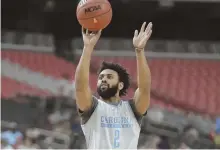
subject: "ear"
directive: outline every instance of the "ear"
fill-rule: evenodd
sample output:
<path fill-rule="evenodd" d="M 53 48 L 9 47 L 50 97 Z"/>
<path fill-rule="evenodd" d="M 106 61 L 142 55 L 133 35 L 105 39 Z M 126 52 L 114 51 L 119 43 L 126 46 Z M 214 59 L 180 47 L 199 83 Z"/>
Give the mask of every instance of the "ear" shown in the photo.
<path fill-rule="evenodd" d="M 124 86 L 124 83 L 123 82 L 119 82 L 119 87 L 118 85 L 119 90 L 122 90 Z"/>

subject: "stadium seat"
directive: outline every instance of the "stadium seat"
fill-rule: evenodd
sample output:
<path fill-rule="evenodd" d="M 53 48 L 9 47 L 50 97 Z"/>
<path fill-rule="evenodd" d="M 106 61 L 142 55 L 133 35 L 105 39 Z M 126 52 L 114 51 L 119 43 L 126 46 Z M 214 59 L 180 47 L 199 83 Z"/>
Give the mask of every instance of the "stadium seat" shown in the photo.
<path fill-rule="evenodd" d="M 200 60 L 172 59 L 151 59 L 148 61 L 151 70 L 152 78 L 152 89 L 155 90 L 161 94 L 170 97 L 175 100 L 175 101 L 196 109 L 200 111 L 213 114 L 220 113 L 220 92 L 219 93 L 220 85 L 220 66 L 220 61 Z M 17 63 L 34 71 L 43 73 L 43 74 L 55 77 L 56 78 L 61 78 L 64 73 L 73 77 L 76 66 L 70 63 L 51 54 L 29 52 L 19 51 L 2 51 L 2 59 L 6 59 L 12 62 Z M 103 60 L 112 62 L 119 63 L 125 67 L 131 75 L 132 80 L 136 82 L 136 61 L 135 57 L 92 57 L 92 66 L 98 67 Z M 90 83 L 93 91 L 96 91 L 97 74 L 90 74 Z M 126 98 L 131 98 L 135 90 L 130 89 Z M 156 103 L 164 107 L 172 108 L 173 107 L 156 101 L 152 103 Z"/>
<path fill-rule="evenodd" d="M 41 72 L 45 74 L 46 75 L 50 75 L 57 78 L 62 78 L 62 77 L 64 74 L 72 76 L 74 74 L 75 70 L 75 65 L 57 57 L 55 55 L 48 53 L 39 53 L 23 51 L 10 51 L 6 50 L 8 51 L 2 51 L 2 59 L 6 59 L 12 62 L 13 63 L 17 63 L 32 70 L 32 71 Z"/>
<path fill-rule="evenodd" d="M 220 91 L 219 93 L 220 85 L 219 79 L 220 73 L 220 62 L 218 61 L 203 60 L 167 59 L 152 59 L 148 61 L 151 70 L 152 78 L 152 89 L 156 90 L 163 95 L 171 97 L 177 101 L 184 104 L 199 110 L 202 112 L 207 112 L 213 114 L 220 114 L 219 108 L 220 106 Z M 97 66 L 104 60 L 106 61 L 115 62 L 119 63 L 126 67 L 134 80 L 135 80 L 137 72 L 136 69 L 136 61 L 134 58 L 124 57 L 125 58 L 117 57 L 108 57 L 104 59 L 103 57 L 97 57 L 93 59 L 93 64 Z M 171 106 L 165 106 L 171 108 Z"/>
<path fill-rule="evenodd" d="M 16 96 L 16 94 L 22 94 L 26 95 L 41 96 L 46 96 L 50 95 L 50 93 L 44 90 L 41 90 L 30 85 L 24 83 L 18 82 L 17 81 L 4 76 L 2 78 L 1 76 L 2 94 L 1 96 L 5 98 L 12 97 Z"/>

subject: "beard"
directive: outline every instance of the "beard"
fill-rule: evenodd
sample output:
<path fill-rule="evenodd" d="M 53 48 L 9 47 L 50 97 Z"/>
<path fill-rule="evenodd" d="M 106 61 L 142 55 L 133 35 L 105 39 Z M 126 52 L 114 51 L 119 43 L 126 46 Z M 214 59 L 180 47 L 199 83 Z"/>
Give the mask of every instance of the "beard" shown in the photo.
<path fill-rule="evenodd" d="M 104 100 L 109 99 L 110 99 L 110 98 L 115 96 L 118 90 L 118 84 L 115 85 L 110 88 L 108 84 L 108 87 L 104 89 L 100 87 L 102 86 L 100 85 L 97 89 L 97 93 L 98 93 L 101 98 L 102 96 L 102 99 L 106 99 Z"/>

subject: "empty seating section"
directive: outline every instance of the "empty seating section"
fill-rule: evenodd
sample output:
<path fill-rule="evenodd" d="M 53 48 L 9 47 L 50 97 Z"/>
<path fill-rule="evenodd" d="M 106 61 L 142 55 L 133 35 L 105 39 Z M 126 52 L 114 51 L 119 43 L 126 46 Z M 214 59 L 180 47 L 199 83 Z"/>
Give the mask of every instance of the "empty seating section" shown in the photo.
<path fill-rule="evenodd" d="M 202 60 L 195 60 L 173 59 L 151 59 L 148 60 L 151 71 L 152 77 L 152 89 L 157 91 L 161 94 L 165 96 L 170 97 L 174 99 L 180 103 L 189 105 L 190 107 L 194 107 L 202 111 L 207 112 L 213 114 L 220 113 L 220 61 Z M 2 51 L 2 58 L 10 60 L 11 62 L 18 63 L 25 67 L 29 68 L 34 71 L 43 73 L 46 75 L 54 76 L 56 78 L 62 78 L 62 74 L 67 74 L 73 76 L 76 66 L 62 59 L 58 58 L 51 54 L 37 53 L 31 52 L 9 51 Z M 92 57 L 92 65 L 98 67 L 103 60 L 108 61 L 117 62 L 126 67 L 131 75 L 133 81 L 136 81 L 136 61 L 135 57 L 105 57 L 105 59 L 102 57 Z M 95 92 L 96 89 L 97 74 L 90 74 L 90 81 L 91 87 Z M 155 100 L 151 102 L 154 103 L 171 108 L 173 107 L 159 102 Z M 135 91 L 132 89 L 130 89 L 127 97 L 131 97 Z"/>
<path fill-rule="evenodd" d="M 150 68 L 152 76 L 152 89 L 157 90 L 159 93 L 172 98 L 178 101 L 183 104 L 187 104 L 192 107 L 196 107 L 198 109 L 202 112 L 207 112 L 212 114 L 216 113 L 220 114 L 220 61 L 193 60 L 173 59 L 152 59 L 148 61 Z M 136 80 L 136 73 L 137 75 L 136 66 L 136 58 L 126 57 L 123 58 L 119 57 L 106 57 L 105 59 L 101 57 L 93 58 L 93 64 L 97 65 L 100 64 L 103 60 L 113 62 L 117 62 L 121 64 L 127 68 L 132 77 L 132 79 Z"/>
<path fill-rule="evenodd" d="M 20 93 L 21 94 L 29 95 L 40 96 L 45 96 L 50 95 L 50 93 L 44 90 L 41 90 L 37 88 L 35 88 L 32 86 L 24 83 L 18 82 L 15 80 L 11 79 L 7 77 L 1 77 L 2 93 L 1 97 L 11 97 L 15 96 L 15 95 Z"/>
<path fill-rule="evenodd" d="M 18 63 L 23 66 L 28 68 L 34 71 L 36 71 L 44 73 L 46 75 L 51 75 L 56 78 L 61 78 L 64 74 L 68 74 L 73 75 L 75 70 L 75 66 L 68 62 L 62 59 L 57 58 L 57 57 L 50 53 L 39 53 L 23 51 L 22 52 L 18 51 L 2 51 L 2 59 L 6 59 L 11 61 L 13 63 Z"/>

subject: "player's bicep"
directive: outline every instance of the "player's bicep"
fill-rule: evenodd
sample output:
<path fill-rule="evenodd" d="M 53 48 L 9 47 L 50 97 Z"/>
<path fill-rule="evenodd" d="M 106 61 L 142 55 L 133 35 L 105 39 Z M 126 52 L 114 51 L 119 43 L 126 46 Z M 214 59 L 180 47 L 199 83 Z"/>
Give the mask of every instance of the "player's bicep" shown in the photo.
<path fill-rule="evenodd" d="M 138 88 L 135 92 L 134 96 L 133 100 L 134 98 L 135 107 L 138 112 L 139 113 L 143 115 L 144 114 L 145 114 L 150 104 L 150 90 L 148 90 L 140 91 Z"/>
<path fill-rule="evenodd" d="M 86 111 L 87 110 L 91 107 L 92 103 L 92 93 L 89 87 L 87 88 L 85 88 L 75 89 L 75 95 L 77 107 L 82 111 Z"/>

